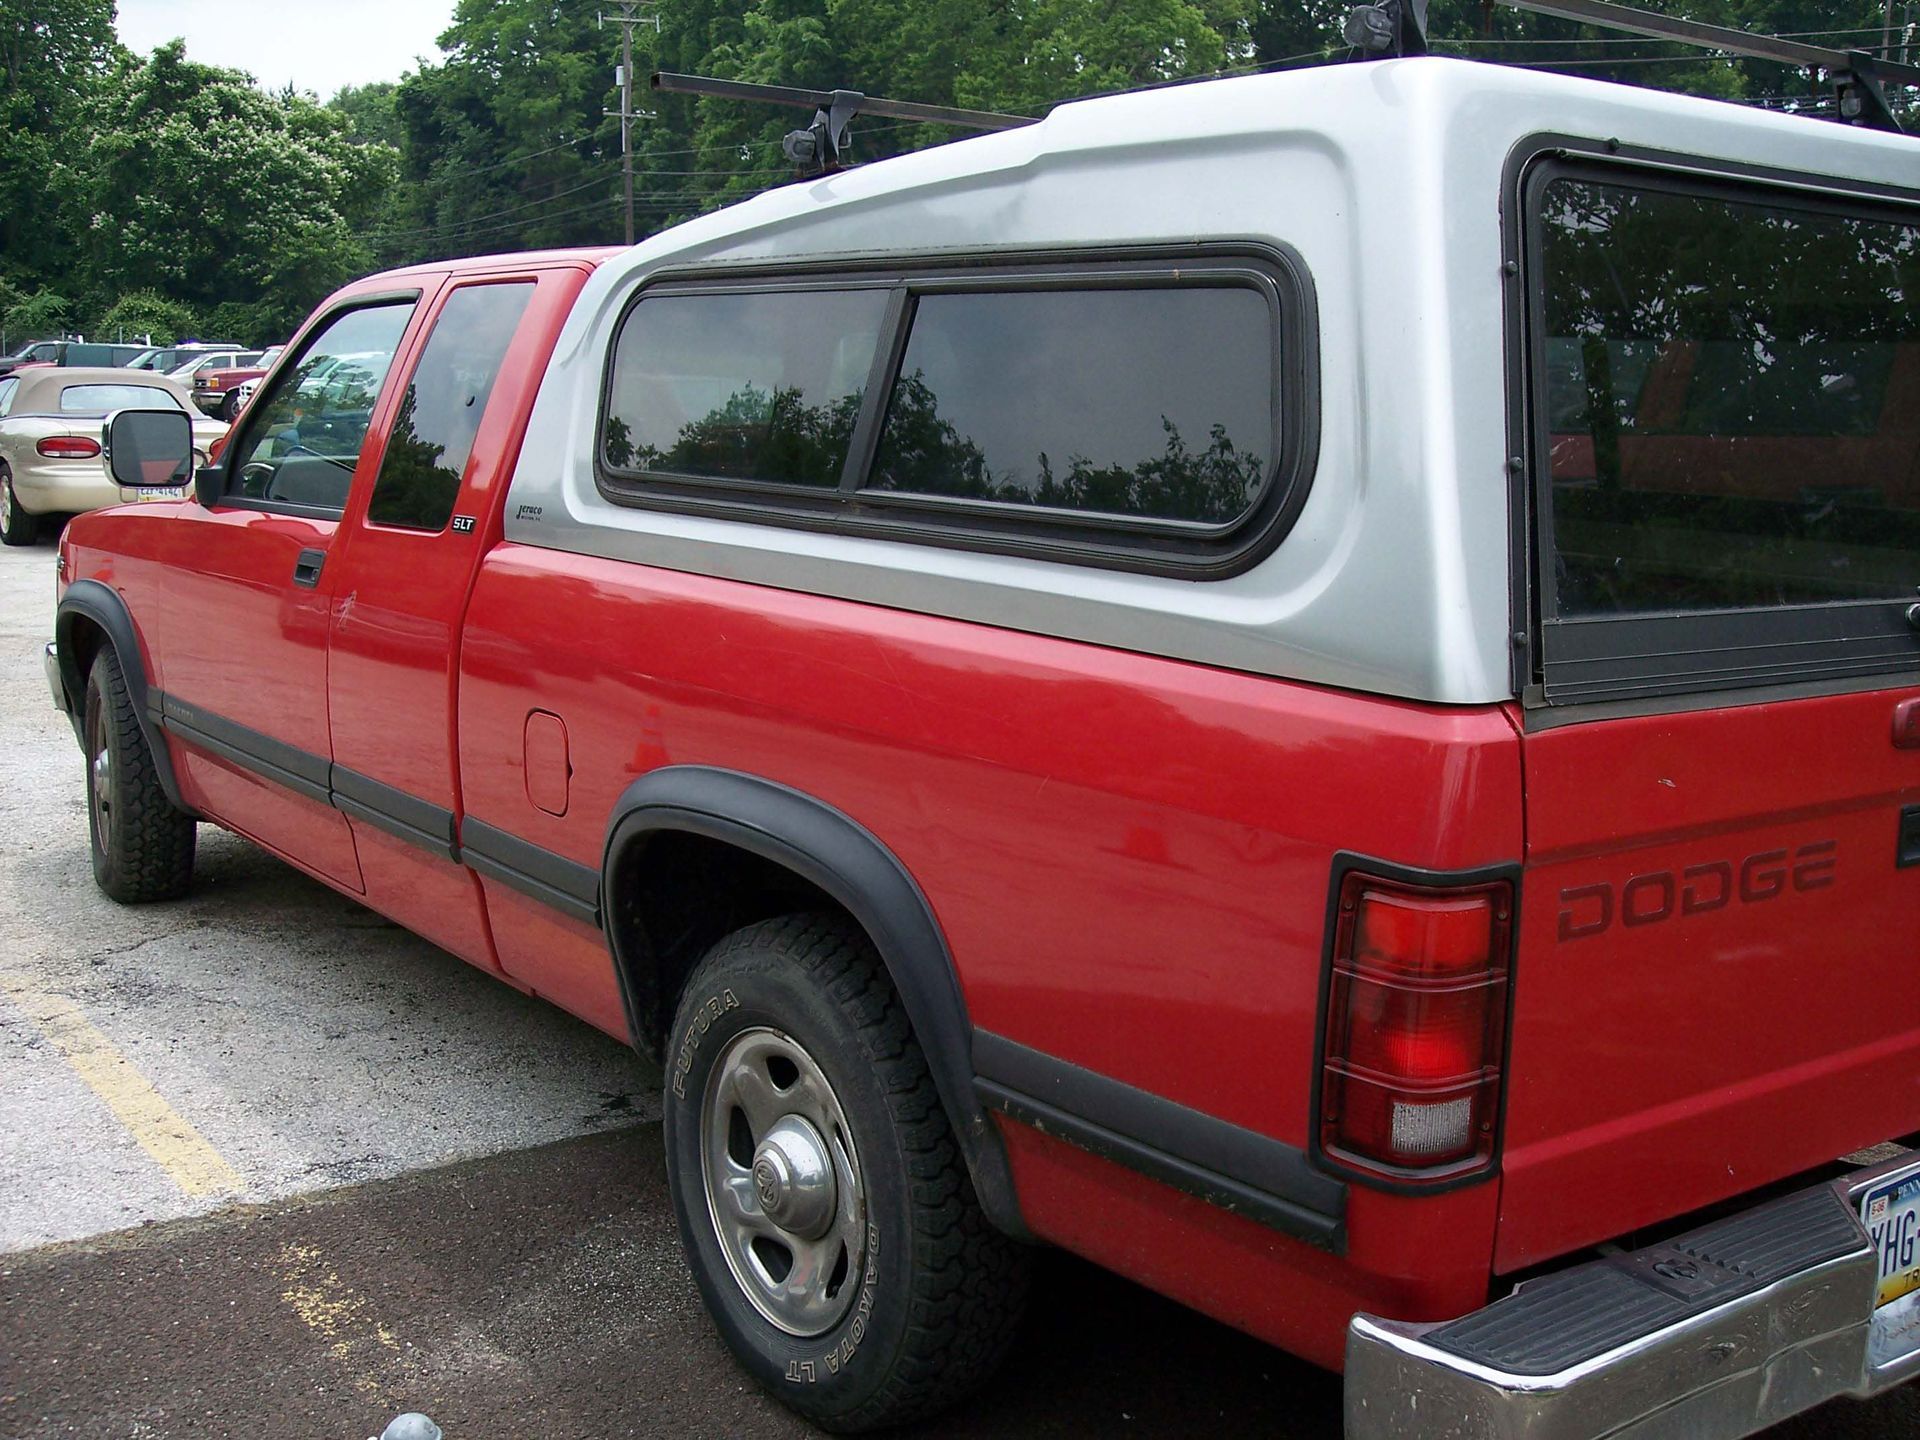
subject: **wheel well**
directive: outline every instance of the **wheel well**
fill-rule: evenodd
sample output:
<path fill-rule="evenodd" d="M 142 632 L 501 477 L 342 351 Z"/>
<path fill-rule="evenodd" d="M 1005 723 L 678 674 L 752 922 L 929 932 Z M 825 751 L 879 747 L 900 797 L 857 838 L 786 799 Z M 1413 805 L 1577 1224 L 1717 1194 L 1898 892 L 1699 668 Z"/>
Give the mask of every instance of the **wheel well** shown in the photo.
<path fill-rule="evenodd" d="M 618 952 L 627 957 L 625 981 L 633 1013 L 635 1045 L 657 1062 L 663 1054 L 681 989 L 697 963 L 721 938 L 752 923 L 797 911 L 826 911 L 851 916 L 844 906 L 817 885 L 774 861 L 723 841 L 682 831 L 662 830 L 645 835 L 623 849 L 608 877 L 606 924 L 620 930 Z"/>
<path fill-rule="evenodd" d="M 86 685 L 95 659 L 101 647 L 108 642 L 106 631 L 96 623 L 84 616 L 77 615 L 70 623 L 67 635 L 60 638 L 60 646 L 63 659 L 70 657 L 72 664 L 71 675 L 77 678 L 78 690 L 69 697 L 76 706 L 84 702 Z"/>

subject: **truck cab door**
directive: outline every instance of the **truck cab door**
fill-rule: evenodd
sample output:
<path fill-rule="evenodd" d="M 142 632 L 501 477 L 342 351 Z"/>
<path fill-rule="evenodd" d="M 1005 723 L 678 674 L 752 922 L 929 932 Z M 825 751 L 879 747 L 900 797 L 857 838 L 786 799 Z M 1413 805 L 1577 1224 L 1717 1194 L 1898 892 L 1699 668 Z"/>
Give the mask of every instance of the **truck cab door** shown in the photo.
<path fill-rule="evenodd" d="M 395 419 L 372 484 L 350 509 L 333 583 L 327 691 L 332 730 L 335 801 L 347 814 L 362 860 L 368 904 L 476 964 L 497 970 L 478 879 L 456 859 L 457 822 L 461 807 L 455 745 L 458 660 L 466 603 L 481 556 L 499 539 L 501 498 L 511 475 L 531 401 L 559 328 L 587 272 L 570 267 L 485 276 L 449 286 L 440 296 L 399 398 Z"/>
<path fill-rule="evenodd" d="M 382 396 L 388 371 L 404 343 L 421 297 L 412 291 L 347 300 L 309 325 L 296 359 L 248 414 L 225 455 L 223 492 L 209 505 L 183 507 L 178 523 L 165 526 L 159 642 L 167 686 L 161 701 L 164 727 L 181 743 L 179 760 L 186 797 L 206 814 L 335 884 L 358 892 L 361 877 L 347 820 L 330 804 L 331 749 L 326 688 L 328 620 L 336 587 L 332 558 L 342 516 L 356 483 L 364 489 L 380 451 L 367 440 L 383 430 Z"/>

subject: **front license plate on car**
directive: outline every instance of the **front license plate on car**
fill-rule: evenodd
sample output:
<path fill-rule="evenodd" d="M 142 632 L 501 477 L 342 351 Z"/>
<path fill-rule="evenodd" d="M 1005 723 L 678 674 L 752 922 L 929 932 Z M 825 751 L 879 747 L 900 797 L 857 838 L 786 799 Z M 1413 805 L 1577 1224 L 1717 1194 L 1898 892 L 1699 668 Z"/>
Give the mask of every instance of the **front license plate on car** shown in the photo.
<path fill-rule="evenodd" d="M 1884 1307 L 1920 1289 L 1920 1168 L 1913 1168 L 1885 1178 L 1864 1192 L 1861 1198 L 1861 1217 L 1878 1252 L 1879 1264 L 1875 1307 Z"/>

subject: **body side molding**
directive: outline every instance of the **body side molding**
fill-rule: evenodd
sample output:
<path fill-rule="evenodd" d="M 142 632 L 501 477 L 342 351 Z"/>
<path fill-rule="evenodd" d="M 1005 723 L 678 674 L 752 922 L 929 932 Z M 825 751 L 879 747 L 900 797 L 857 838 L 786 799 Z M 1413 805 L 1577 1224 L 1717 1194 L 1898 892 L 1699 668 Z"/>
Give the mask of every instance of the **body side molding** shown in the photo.
<path fill-rule="evenodd" d="M 460 819 L 458 859 L 479 873 L 496 880 L 587 924 L 601 928 L 600 877 L 590 867 L 581 865 L 468 815 Z"/>
<path fill-rule="evenodd" d="M 158 707 L 150 697 L 144 654 L 128 608 L 120 595 L 100 581 L 81 579 L 70 584 L 56 611 L 55 634 L 61 678 L 69 700 L 69 716 L 83 747 L 86 677 L 79 672 L 74 636 L 77 625 L 83 620 L 98 626 L 117 655 L 142 734 L 154 759 L 157 776 L 165 795 L 174 806 L 187 813 L 195 813 L 183 801 L 169 751 L 154 712 Z"/>
<path fill-rule="evenodd" d="M 1135 1170 L 1183 1192 L 1339 1255 L 1345 1248 L 1346 1183 L 1314 1168 L 1303 1150 L 986 1031 L 976 1030 L 972 1042 L 976 1085 L 985 1104 L 1048 1135 Z"/>
<path fill-rule="evenodd" d="M 644 1018 L 657 1001 L 645 992 L 653 961 L 638 927 L 612 924 L 616 868 L 628 848 L 657 832 L 689 833 L 730 844 L 798 873 L 844 906 L 872 939 L 902 999 L 960 1143 L 981 1204 L 996 1227 L 1023 1238 L 1028 1234 L 1015 1198 L 1010 1169 L 1000 1138 L 973 1088 L 972 1029 L 949 950 L 924 894 L 898 859 L 860 823 L 816 798 L 760 777 L 711 767 L 687 765 L 661 768 L 629 784 L 610 817 L 601 888 L 608 914 L 607 929 L 637 1045 L 650 1049 L 656 1031 Z"/>

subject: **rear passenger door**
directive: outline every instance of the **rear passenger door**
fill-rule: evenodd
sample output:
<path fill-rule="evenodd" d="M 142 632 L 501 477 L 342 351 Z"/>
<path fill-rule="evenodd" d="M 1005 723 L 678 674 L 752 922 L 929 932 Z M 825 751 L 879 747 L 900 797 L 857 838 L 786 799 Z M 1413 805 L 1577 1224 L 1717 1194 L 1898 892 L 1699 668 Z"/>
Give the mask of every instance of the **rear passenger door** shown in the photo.
<path fill-rule="evenodd" d="M 331 751 L 326 698 L 326 640 L 334 582 L 332 552 L 356 473 L 371 475 L 385 418 L 379 411 L 388 371 L 406 344 L 422 296 L 413 291 L 348 301 L 310 326 L 300 354 L 237 432 L 223 460 L 224 492 L 210 507 L 183 505 L 176 521 L 160 528 L 164 577 L 159 613 L 164 725 L 185 747 L 180 766 L 190 798 L 206 813 L 338 885 L 360 889 L 359 869 L 348 824 L 329 802 Z"/>
<path fill-rule="evenodd" d="M 497 969 L 477 878 L 455 859 L 456 823 L 461 806 L 456 767 L 454 703 L 462 620 L 475 569 L 500 532 L 499 501 L 510 476 L 532 399 L 561 324 L 587 272 L 569 266 L 522 273 L 505 272 L 451 285 L 443 292 L 399 397 L 390 435 L 371 485 L 355 494 L 334 568 L 327 689 L 332 731 L 336 801 L 349 817 L 362 862 L 367 903 L 472 962 Z"/>

